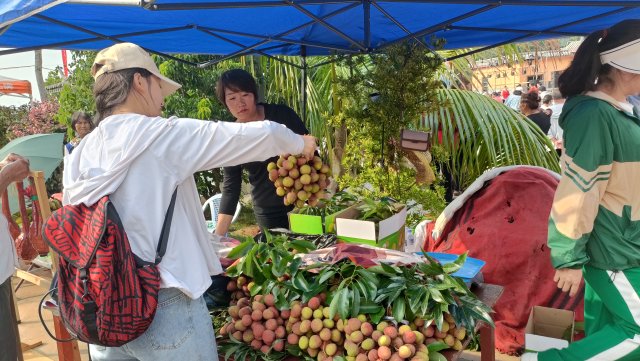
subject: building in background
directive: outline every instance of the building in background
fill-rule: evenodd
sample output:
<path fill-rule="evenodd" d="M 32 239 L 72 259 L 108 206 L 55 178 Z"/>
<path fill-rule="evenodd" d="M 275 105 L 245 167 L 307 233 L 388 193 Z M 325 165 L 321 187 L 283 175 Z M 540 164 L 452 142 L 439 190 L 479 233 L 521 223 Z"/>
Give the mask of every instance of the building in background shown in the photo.
<path fill-rule="evenodd" d="M 484 92 L 500 92 L 506 86 L 511 92 L 519 83 L 525 90 L 536 83 L 544 86 L 549 90 L 557 87 L 557 80 L 559 76 L 570 64 L 576 51 L 582 40 L 568 42 L 564 47 L 554 50 L 550 49 L 521 53 L 519 59 L 509 59 L 505 57 L 477 60 L 473 69 L 472 85 L 473 91 Z"/>

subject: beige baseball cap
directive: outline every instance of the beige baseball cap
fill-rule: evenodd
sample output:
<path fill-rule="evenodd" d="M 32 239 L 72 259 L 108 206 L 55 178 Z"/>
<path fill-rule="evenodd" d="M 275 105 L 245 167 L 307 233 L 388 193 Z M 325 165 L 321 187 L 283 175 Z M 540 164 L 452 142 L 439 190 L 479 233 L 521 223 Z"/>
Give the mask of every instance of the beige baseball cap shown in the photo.
<path fill-rule="evenodd" d="M 91 72 L 95 80 L 103 74 L 120 70 L 134 68 L 140 68 L 145 69 L 160 79 L 163 97 L 169 96 L 181 87 L 180 84 L 162 75 L 150 55 L 138 45 L 131 43 L 118 43 L 108 48 L 101 50 L 97 55 L 94 61 Z"/>

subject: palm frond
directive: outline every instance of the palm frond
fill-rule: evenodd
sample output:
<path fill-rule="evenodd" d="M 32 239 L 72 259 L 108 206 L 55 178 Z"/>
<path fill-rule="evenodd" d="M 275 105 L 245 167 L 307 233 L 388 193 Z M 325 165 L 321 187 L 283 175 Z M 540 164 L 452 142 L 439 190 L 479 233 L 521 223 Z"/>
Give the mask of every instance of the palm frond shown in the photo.
<path fill-rule="evenodd" d="M 442 105 L 438 111 L 427 114 L 422 118 L 421 127 L 435 132 L 442 131 L 442 145 L 451 155 L 451 170 L 459 186 L 463 189 L 471 183 L 486 170 L 494 167 L 523 164 L 540 166 L 559 172 L 559 161 L 552 145 L 546 135 L 541 132 L 537 125 L 523 115 L 485 96 L 468 91 L 453 89 L 441 89 L 437 95 Z"/>

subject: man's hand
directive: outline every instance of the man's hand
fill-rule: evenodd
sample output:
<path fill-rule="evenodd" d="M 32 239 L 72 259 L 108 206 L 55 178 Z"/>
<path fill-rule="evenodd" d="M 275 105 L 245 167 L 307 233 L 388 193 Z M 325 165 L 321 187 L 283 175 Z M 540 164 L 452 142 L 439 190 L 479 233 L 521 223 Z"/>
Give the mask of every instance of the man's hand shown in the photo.
<path fill-rule="evenodd" d="M 554 282 L 556 282 L 558 288 L 562 289 L 563 292 L 569 292 L 569 295 L 572 297 L 576 295 L 580 286 L 582 279 L 582 269 L 574 269 L 564 268 L 562 269 L 557 269 L 554 278 Z"/>
<path fill-rule="evenodd" d="M 19 155 L 14 153 L 11 153 L 1 161 L 0 162 L 0 169 L 1 169 L 8 164 L 15 161 L 20 160 L 26 160 L 28 164 L 28 160 L 25 158 Z"/>

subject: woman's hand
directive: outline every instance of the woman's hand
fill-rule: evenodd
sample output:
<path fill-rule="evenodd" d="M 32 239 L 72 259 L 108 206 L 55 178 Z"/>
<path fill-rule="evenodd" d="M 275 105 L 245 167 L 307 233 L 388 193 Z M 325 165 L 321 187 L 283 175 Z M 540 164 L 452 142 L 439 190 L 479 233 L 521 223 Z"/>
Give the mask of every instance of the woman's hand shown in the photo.
<path fill-rule="evenodd" d="M 556 282 L 558 288 L 562 289 L 563 292 L 569 292 L 569 296 L 572 297 L 576 295 L 580 286 L 582 279 L 582 269 L 577 269 L 564 268 L 562 269 L 557 269 L 554 278 L 554 282 Z"/>
<path fill-rule="evenodd" d="M 313 159 L 315 152 L 317 148 L 316 138 L 314 136 L 308 135 L 303 135 L 304 144 L 303 153 L 307 158 L 308 159 Z"/>

